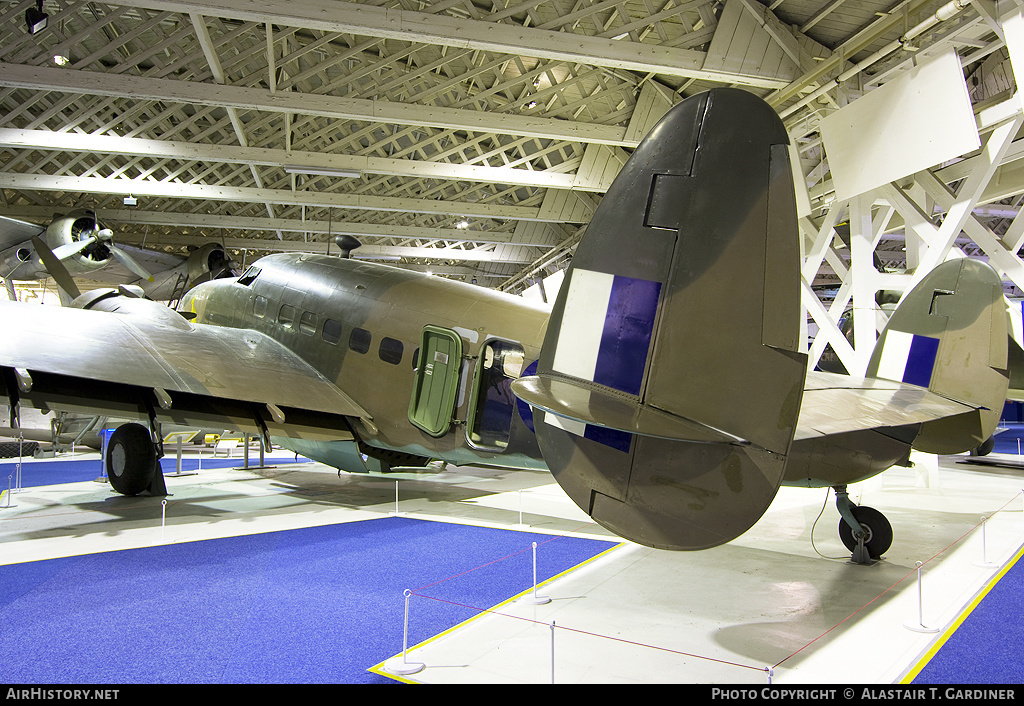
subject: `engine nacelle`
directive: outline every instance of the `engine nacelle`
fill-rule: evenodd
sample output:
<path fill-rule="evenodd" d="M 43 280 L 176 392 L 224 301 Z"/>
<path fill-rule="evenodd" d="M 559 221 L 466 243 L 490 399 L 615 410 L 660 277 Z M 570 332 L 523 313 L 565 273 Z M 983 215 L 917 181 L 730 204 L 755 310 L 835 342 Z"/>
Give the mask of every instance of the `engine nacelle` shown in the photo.
<path fill-rule="evenodd" d="M 96 271 L 109 263 L 112 257 L 108 238 L 95 237 L 103 229 L 91 212 L 79 211 L 67 215 L 55 217 L 44 233 L 43 238 L 51 250 L 56 252 L 63 246 L 70 246 L 93 237 L 92 242 L 81 250 L 63 260 L 65 266 L 71 275 L 82 275 Z M 39 260 L 37 253 L 34 259 Z"/>
<path fill-rule="evenodd" d="M 227 276 L 234 276 L 233 263 L 230 257 L 222 245 L 218 243 L 209 243 L 192 252 L 189 256 L 186 263 L 188 274 L 189 285 L 194 286 L 199 283 Z"/>
<path fill-rule="evenodd" d="M 116 288 L 99 288 L 82 294 L 71 303 L 72 307 L 77 308 L 112 312 L 129 314 L 134 317 L 144 318 L 167 325 L 187 330 L 192 327 L 181 314 L 165 305 L 144 297 L 142 288 L 134 285 L 122 285 Z"/>

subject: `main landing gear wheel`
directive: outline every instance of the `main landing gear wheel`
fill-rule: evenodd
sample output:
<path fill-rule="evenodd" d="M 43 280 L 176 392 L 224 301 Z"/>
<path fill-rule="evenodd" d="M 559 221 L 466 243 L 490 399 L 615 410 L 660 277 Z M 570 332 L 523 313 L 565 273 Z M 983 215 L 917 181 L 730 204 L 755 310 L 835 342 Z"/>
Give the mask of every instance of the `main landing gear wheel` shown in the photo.
<path fill-rule="evenodd" d="M 149 488 L 153 480 L 157 463 L 157 454 L 149 429 L 137 423 L 129 423 L 120 426 L 112 433 L 107 444 L 106 455 L 106 464 L 108 479 L 113 490 L 124 495 L 136 495 Z"/>
<path fill-rule="evenodd" d="M 893 534 L 891 525 L 882 513 L 870 507 L 862 506 L 852 506 L 851 511 L 864 532 L 863 545 L 872 561 L 878 561 L 883 553 L 889 549 L 892 543 Z M 845 519 L 841 519 L 839 525 L 839 535 L 844 545 L 856 555 L 859 545 L 858 540 L 855 536 L 854 531 Z"/>

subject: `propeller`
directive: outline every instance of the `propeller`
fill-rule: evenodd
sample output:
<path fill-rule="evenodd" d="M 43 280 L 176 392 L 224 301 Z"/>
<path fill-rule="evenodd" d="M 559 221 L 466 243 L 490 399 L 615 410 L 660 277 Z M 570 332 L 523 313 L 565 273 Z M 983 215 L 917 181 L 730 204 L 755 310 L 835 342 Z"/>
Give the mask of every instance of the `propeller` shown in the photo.
<path fill-rule="evenodd" d="M 105 244 L 111 253 L 119 262 L 136 275 L 149 282 L 154 282 L 154 277 L 128 253 L 113 242 L 113 231 L 108 228 L 100 228 L 98 222 L 94 221 L 94 227 L 90 235 L 80 234 L 79 240 L 59 246 L 51 253 L 59 260 L 64 260 L 83 251 L 95 242 L 101 242 Z"/>
<path fill-rule="evenodd" d="M 141 278 L 149 282 L 154 282 L 154 277 L 148 271 L 126 252 L 119 247 L 110 242 L 109 245 L 112 255 L 127 268 Z"/>
<path fill-rule="evenodd" d="M 59 288 L 63 291 L 72 299 L 77 298 L 81 293 L 72 277 L 62 262 L 39 236 L 32 236 L 31 241 L 33 246 L 47 270 Z"/>

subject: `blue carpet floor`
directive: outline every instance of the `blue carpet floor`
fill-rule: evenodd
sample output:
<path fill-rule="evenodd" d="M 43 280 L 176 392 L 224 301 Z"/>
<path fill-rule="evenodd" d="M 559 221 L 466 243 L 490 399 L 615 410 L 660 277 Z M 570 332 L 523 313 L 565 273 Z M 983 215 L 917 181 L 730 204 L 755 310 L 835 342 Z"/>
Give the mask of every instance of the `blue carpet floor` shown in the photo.
<path fill-rule="evenodd" d="M 544 581 L 612 547 L 616 543 L 392 517 L 358 522 L 11 565 L 0 567 L 0 683 L 144 684 L 149 683 L 376 683 L 392 681 L 366 670 L 402 650 L 403 590 L 427 587 L 422 593 L 448 602 L 411 597 L 410 647 L 478 614 L 459 605 L 488 608 L 532 587 L 532 542 L 538 542 L 538 581 Z"/>
<path fill-rule="evenodd" d="M 31 461 L 22 463 L 22 487 L 32 487 L 94 480 L 102 475 L 101 461 L 97 458 L 86 459 L 41 461 Z M 242 467 L 245 461 L 241 458 L 208 457 L 201 460 L 192 457 L 182 458 L 182 471 L 196 470 L 200 465 L 204 468 Z M 0 463 L 0 491 L 7 490 L 9 478 L 12 486 L 16 485 L 15 473 L 17 464 L 17 460 Z M 176 472 L 176 455 L 167 455 L 159 459 L 164 474 Z M 290 456 L 265 459 L 265 463 L 277 465 L 296 462 L 295 458 Z M 250 458 L 250 466 L 258 466 L 258 458 Z M 305 458 L 299 456 L 297 462 L 308 462 Z"/>
<path fill-rule="evenodd" d="M 995 445 L 993 450 L 997 453 L 1011 454 L 1015 455 L 1019 454 L 1024 454 L 1024 423 L 1001 421 L 999 426 L 1002 431 L 998 431 L 994 437 L 994 441 Z"/>
<path fill-rule="evenodd" d="M 1020 619 L 1020 599 L 1024 592 L 1024 566 L 1019 552 L 1005 569 L 996 575 L 981 596 L 950 629 L 933 650 L 913 679 L 913 684 L 1024 684 L 1024 662 L 1021 658 L 1021 646 L 1024 642 L 1024 624 Z"/>

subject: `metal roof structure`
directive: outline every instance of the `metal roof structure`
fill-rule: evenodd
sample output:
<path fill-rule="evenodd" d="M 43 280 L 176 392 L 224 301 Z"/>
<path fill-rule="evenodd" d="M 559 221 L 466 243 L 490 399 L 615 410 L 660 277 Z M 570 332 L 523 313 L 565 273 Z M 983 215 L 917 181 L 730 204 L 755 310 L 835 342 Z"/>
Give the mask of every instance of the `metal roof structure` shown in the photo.
<path fill-rule="evenodd" d="M 328 251 L 333 236 L 352 233 L 364 243 L 357 255 L 516 292 L 564 266 L 596 205 L 631 149 L 673 102 L 716 86 L 738 86 L 765 98 L 782 116 L 797 147 L 812 209 L 803 224 L 809 252 L 817 235 L 828 237 L 817 270 L 805 272 L 806 283 L 828 305 L 851 271 L 849 238 L 842 233 L 851 211 L 837 206 L 819 127 L 825 117 L 933 56 L 956 51 L 984 132 L 983 107 L 1018 105 L 1000 18 L 1019 9 L 1014 0 L 857 0 L 295 0 L 269 8 L 243 0 L 25 0 L 0 2 L 0 213 L 41 223 L 70 208 L 91 208 L 121 242 L 181 252 L 213 239 L 224 243 L 240 262 L 279 250 Z M 1024 186 L 1007 177 L 997 198 L 971 203 L 977 222 L 1000 238 L 1016 215 Z M 888 228 L 875 247 L 876 266 L 905 269 L 904 233 Z M 969 172 L 947 163 L 932 170 L 954 192 Z M 32 34 L 25 13 L 38 7 L 48 16 L 47 28 Z M 969 254 L 984 254 L 965 229 L 957 242 Z"/>

